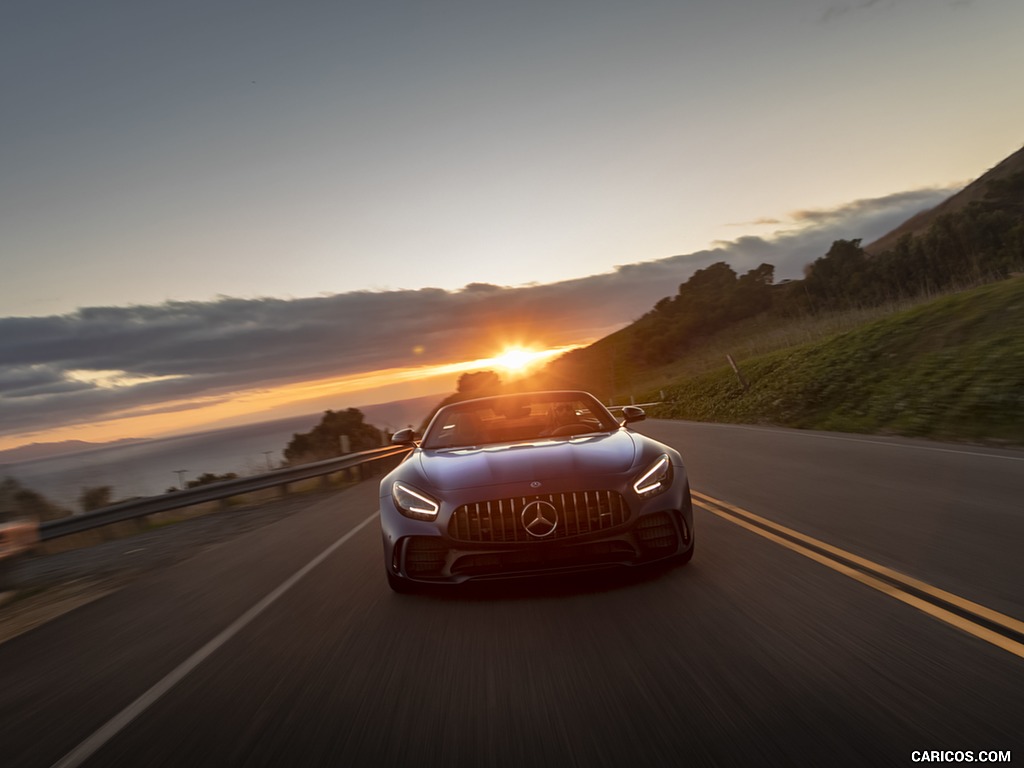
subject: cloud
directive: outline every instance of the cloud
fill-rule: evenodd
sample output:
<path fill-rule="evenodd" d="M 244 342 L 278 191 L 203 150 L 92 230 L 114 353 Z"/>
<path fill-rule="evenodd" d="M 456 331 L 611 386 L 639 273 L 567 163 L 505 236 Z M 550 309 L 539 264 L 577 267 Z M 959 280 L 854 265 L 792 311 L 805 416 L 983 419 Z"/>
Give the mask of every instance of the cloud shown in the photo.
<path fill-rule="evenodd" d="M 438 289 L 366 291 L 298 299 L 221 297 L 209 302 L 170 302 L 154 306 L 90 307 L 62 316 L 0 318 L 0 436 L 97 421 L 131 412 L 175 412 L 231 398 L 234 393 L 399 367 L 431 365 L 490 357 L 512 342 L 559 346 L 596 338 L 640 316 L 697 270 L 722 260 L 741 273 L 767 262 L 776 266 L 776 278 L 799 277 L 804 266 L 826 253 L 833 240 L 861 237 L 869 243 L 916 213 L 942 202 L 953 190 L 928 189 L 857 201 L 833 209 L 794 211 L 791 225 L 769 237 L 744 236 L 694 253 L 616 267 L 612 272 L 551 284 L 506 287 L 477 281 L 456 292 Z"/>
<path fill-rule="evenodd" d="M 761 217 L 748 222 L 736 222 L 728 225 L 728 226 L 739 227 L 758 226 L 775 225 L 779 225 L 783 223 L 783 220 L 777 218 L 767 217 Z"/>
<path fill-rule="evenodd" d="M 820 209 L 798 210 L 789 214 L 794 222 L 821 224 L 847 222 L 857 222 L 860 226 L 875 230 L 882 228 L 886 232 L 909 218 L 904 214 L 908 208 L 917 211 L 928 209 L 946 199 L 964 186 L 964 184 L 947 187 L 928 188 L 891 194 L 885 197 L 859 200 L 831 209 Z"/>
<path fill-rule="evenodd" d="M 883 0 L 861 0 L 861 2 L 851 3 L 846 2 L 833 5 L 825 9 L 820 18 L 821 23 L 827 23 L 838 19 L 851 13 L 868 9 L 880 5 Z M 892 1 L 887 4 L 891 5 Z"/>

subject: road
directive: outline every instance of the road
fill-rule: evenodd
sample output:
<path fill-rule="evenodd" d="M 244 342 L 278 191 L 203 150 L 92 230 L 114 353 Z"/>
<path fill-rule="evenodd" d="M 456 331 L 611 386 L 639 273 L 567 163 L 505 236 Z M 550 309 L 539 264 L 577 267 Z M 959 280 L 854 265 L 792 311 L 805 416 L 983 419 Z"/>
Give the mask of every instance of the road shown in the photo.
<path fill-rule="evenodd" d="M 145 574 L 124 589 L 0 645 L 0 741 L 3 766 L 87 765 L 360 766 L 912 765 L 917 751 L 952 750 L 1024 762 L 1024 638 L 957 607 L 978 606 L 1010 621 L 1023 620 L 1024 453 L 910 441 L 651 420 L 638 428 L 681 449 L 696 493 L 697 555 L 687 568 L 560 578 L 408 596 L 392 595 L 383 579 L 374 482 L 363 483 L 180 562 Z M 919 586 L 905 589 L 885 575 L 896 571 Z M 921 596 L 928 590 L 947 596 L 938 609 Z M 856 559 L 871 564 L 878 576 L 848 567 Z"/>

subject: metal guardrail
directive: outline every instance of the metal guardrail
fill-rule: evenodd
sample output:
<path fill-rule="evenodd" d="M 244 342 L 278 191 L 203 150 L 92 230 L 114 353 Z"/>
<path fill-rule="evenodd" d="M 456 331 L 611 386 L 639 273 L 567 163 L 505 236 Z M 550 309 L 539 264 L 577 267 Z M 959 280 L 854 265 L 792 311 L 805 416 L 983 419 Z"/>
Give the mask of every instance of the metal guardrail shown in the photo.
<path fill-rule="evenodd" d="M 123 521 L 212 501 L 216 501 L 269 488 L 280 487 L 304 480 L 331 475 L 340 471 L 377 462 L 407 453 L 412 449 L 408 446 L 389 446 L 312 463 L 282 468 L 258 475 L 233 479 L 150 497 L 121 502 L 91 512 L 43 522 L 39 526 L 39 541 L 45 541 Z"/>
<path fill-rule="evenodd" d="M 217 501 L 269 488 L 281 487 L 307 479 L 327 476 L 353 467 L 362 466 L 408 453 L 412 448 L 406 444 L 370 450 L 312 463 L 278 469 L 258 475 L 228 480 L 165 494 L 117 503 L 94 511 L 43 522 L 38 525 L 38 541 L 45 541 L 136 518 L 213 501 Z M 652 406 L 660 403 L 642 403 L 638 407 Z M 621 410 L 624 406 L 611 406 L 611 410 Z"/>

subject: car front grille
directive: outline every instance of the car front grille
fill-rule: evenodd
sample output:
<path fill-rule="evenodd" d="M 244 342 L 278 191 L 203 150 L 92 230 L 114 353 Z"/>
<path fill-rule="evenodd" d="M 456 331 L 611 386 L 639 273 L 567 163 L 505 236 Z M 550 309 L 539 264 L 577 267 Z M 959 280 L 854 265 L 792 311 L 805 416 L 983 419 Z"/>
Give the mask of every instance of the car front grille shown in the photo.
<path fill-rule="evenodd" d="M 462 505 L 455 510 L 449 522 L 448 533 L 455 540 L 478 543 L 528 543 L 568 539 L 610 529 L 622 524 L 629 518 L 629 509 L 623 497 L 615 491 L 604 490 L 545 494 L 485 501 Z M 527 526 L 538 513 L 555 526 L 536 524 L 529 531 Z"/>

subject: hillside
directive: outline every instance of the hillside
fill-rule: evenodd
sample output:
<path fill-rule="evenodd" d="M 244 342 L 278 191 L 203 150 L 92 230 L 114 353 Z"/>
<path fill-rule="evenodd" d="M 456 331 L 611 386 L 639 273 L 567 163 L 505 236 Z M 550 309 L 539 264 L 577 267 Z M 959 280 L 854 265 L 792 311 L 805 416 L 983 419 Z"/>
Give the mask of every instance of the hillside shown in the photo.
<path fill-rule="evenodd" d="M 927 437 L 935 439 L 986 441 L 1024 445 L 1024 334 L 1024 278 L 1014 278 L 929 302 L 823 341 L 784 350 L 739 362 L 751 388 L 746 393 L 728 366 L 666 389 L 666 404 L 651 410 L 652 416 L 716 422 L 767 424 L 800 428 Z"/>
<path fill-rule="evenodd" d="M 605 400 L 635 395 L 641 389 L 670 384 L 672 379 L 706 372 L 709 361 L 718 366 L 727 354 L 747 354 L 755 350 L 767 352 L 793 344 L 785 338 L 808 327 L 814 332 L 800 341 L 820 341 L 820 330 L 838 319 L 837 329 L 848 330 L 858 314 L 869 314 L 862 321 L 886 315 L 896 309 L 969 287 L 999 281 L 1024 270 L 1024 152 L 1020 150 L 935 211 L 934 225 L 914 236 L 904 236 L 900 229 L 887 236 L 897 240 L 895 248 L 870 256 L 858 239 L 836 240 L 827 253 L 806 266 L 804 279 L 774 283 L 774 266 L 764 263 L 742 275 L 722 261 L 699 270 L 631 324 L 585 348 L 572 351 L 551 363 L 533 379 L 539 386 L 588 389 Z"/>
<path fill-rule="evenodd" d="M 858 239 L 836 240 L 827 253 L 806 266 L 804 279 L 774 283 L 774 266 L 765 263 L 741 275 L 723 261 L 699 270 L 631 324 L 589 345 L 565 354 L 518 384 L 540 389 L 585 389 L 607 402 L 672 400 L 658 415 L 698 420 L 755 423 L 860 432 L 886 432 L 939 438 L 1006 441 L 1024 446 L 1024 338 L 1019 333 L 1024 309 L 1024 281 L 1007 278 L 1024 272 L 1024 148 L 917 222 L 926 228 L 907 238 L 905 226 L 887 235 L 898 245 L 878 255 L 869 254 Z M 745 394 L 725 361 L 731 354 L 758 384 Z"/>
<path fill-rule="evenodd" d="M 934 208 L 919 213 L 895 229 L 863 248 L 870 255 L 880 254 L 894 247 L 901 237 L 908 234 L 917 235 L 927 231 L 940 216 L 961 211 L 971 203 L 982 200 L 986 194 L 988 182 L 1007 178 L 1017 173 L 1024 172 L 1024 146 L 1015 153 L 1002 161 L 969 185 Z"/>

